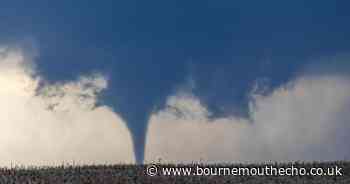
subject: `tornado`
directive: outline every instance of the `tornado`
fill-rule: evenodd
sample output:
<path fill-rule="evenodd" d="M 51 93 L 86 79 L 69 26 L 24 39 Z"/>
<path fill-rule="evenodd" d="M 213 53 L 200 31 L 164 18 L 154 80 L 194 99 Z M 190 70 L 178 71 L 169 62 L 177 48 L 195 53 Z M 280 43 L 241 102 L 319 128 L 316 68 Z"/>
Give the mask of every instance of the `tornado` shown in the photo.
<path fill-rule="evenodd" d="M 104 91 L 101 98 L 102 102 L 101 103 L 110 107 L 121 117 L 126 124 L 131 134 L 133 144 L 135 160 L 137 164 L 142 164 L 144 159 L 144 153 L 148 123 L 151 115 L 164 107 L 167 97 L 173 93 L 178 85 L 184 83 L 186 76 L 185 68 L 182 63 L 174 62 L 176 61 L 163 63 L 159 62 L 150 62 L 151 59 L 146 56 L 142 57 L 149 62 L 137 63 L 119 63 L 113 66 L 111 71 L 108 72 L 109 79 L 109 86 L 108 90 Z M 137 58 L 131 58 L 134 56 L 127 56 L 132 60 Z M 172 59 L 176 60 L 176 56 Z M 156 60 L 162 59 L 161 57 Z"/>
<path fill-rule="evenodd" d="M 127 113 L 126 112 L 127 116 L 124 115 L 124 119 L 131 133 L 133 144 L 134 155 L 136 162 L 136 164 L 142 164 L 144 160 L 144 154 L 147 131 L 149 117 L 151 113 L 150 114 L 149 109 L 140 109 L 139 111 L 135 110 L 134 112 L 133 110 L 133 114 Z"/>

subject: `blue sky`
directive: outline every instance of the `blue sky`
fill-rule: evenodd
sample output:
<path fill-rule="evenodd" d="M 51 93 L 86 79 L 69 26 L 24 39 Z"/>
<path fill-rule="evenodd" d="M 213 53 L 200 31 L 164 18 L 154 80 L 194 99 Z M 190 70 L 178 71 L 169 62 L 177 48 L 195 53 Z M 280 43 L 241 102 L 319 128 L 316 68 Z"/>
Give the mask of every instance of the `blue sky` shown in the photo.
<path fill-rule="evenodd" d="M 100 72 L 108 76 L 110 84 L 108 89 L 101 95 L 100 103 L 108 105 L 125 119 L 137 143 L 137 149 L 143 150 L 143 143 L 148 119 L 151 112 L 163 108 L 166 98 L 173 93 L 179 86 L 186 85 L 190 79 L 196 83 L 192 91 L 208 108 L 213 113 L 212 118 L 226 117 L 232 115 L 249 118 L 248 108 L 249 94 L 255 82 L 263 79 L 271 90 L 283 85 L 314 62 L 315 58 L 334 56 L 348 53 L 350 46 L 349 1 L 340 1 L 249 1 L 210 0 L 202 1 L 140 1 L 136 0 L 120 1 L 26 1 L 11 0 L 0 4 L 0 41 L 4 43 L 34 41 L 40 53 L 37 59 L 38 72 L 51 82 L 74 80 L 81 75 L 94 72 Z"/>

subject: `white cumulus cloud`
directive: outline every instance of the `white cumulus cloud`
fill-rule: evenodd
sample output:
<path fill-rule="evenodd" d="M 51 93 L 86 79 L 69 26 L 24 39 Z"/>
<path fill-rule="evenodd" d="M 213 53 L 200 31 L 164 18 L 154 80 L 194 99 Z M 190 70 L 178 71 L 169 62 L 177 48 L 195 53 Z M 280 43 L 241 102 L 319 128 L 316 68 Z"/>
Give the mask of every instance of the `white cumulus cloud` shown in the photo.
<path fill-rule="evenodd" d="M 0 50 L 0 159 L 0 166 L 8 166 L 12 164 L 37 165 L 47 165 L 67 163 L 95 164 L 130 163 L 134 162 L 132 142 L 130 134 L 125 124 L 119 116 L 106 106 L 95 106 L 98 93 L 107 87 L 107 83 L 106 78 L 98 74 L 87 76 L 81 76 L 78 80 L 64 83 L 49 84 L 41 77 L 36 74 L 35 67 L 35 63 L 19 49 L 15 49 L 3 47 Z"/>
<path fill-rule="evenodd" d="M 250 104 L 250 120 L 237 117 L 230 117 L 215 119 L 210 119 L 210 111 L 201 103 L 199 99 L 189 93 L 180 92 L 170 97 L 167 102 L 168 107 L 152 115 L 149 124 L 145 158 L 147 163 L 161 159 L 165 162 L 185 163 L 194 161 L 213 162 L 255 162 L 304 160 L 302 161 L 335 160 L 350 159 L 350 150 L 348 146 L 350 123 L 350 79 L 344 76 L 330 75 L 321 76 L 302 76 L 277 89 L 265 96 L 258 93 L 252 93 Z"/>

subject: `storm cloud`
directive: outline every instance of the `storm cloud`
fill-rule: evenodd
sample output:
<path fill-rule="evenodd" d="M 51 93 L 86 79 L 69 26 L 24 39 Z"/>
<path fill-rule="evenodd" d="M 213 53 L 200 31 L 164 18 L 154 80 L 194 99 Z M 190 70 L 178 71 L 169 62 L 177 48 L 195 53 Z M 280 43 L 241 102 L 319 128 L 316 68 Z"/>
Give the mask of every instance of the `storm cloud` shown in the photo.
<path fill-rule="evenodd" d="M 249 117 L 232 115 L 216 117 L 206 103 L 192 91 L 196 86 L 193 80 L 183 88 L 179 87 L 177 91 L 166 98 L 165 105 L 150 114 L 146 137 L 145 163 L 155 161 L 160 158 L 165 162 L 191 162 L 195 161 L 212 162 L 251 162 L 304 160 L 308 161 L 349 159 L 350 152 L 346 142 L 349 138 L 350 120 L 348 113 L 350 109 L 350 77 L 343 72 L 339 73 L 334 72 L 308 75 L 307 70 L 304 73 L 277 88 L 270 89 L 258 80 L 249 95 Z M 9 47 L 0 47 L 0 113 L 0 148 L 1 166 L 8 166 L 12 164 L 37 165 L 55 165 L 64 163 L 96 164 L 135 163 L 134 145 L 130 129 L 120 116 L 109 107 L 100 103 L 98 99 L 100 93 L 109 86 L 106 76 L 96 73 L 81 76 L 74 80 L 62 82 L 49 82 L 37 72 L 35 58 L 21 49 Z M 116 96 L 113 100 L 119 100 Z"/>

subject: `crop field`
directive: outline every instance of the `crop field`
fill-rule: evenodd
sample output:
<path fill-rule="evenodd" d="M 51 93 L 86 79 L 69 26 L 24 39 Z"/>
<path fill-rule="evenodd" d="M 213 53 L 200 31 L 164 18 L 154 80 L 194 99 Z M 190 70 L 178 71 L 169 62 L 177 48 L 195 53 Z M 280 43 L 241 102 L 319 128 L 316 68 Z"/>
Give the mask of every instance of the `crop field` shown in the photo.
<path fill-rule="evenodd" d="M 346 184 L 350 184 L 350 162 L 341 161 L 337 162 L 316 163 L 292 163 L 280 164 L 274 163 L 268 167 L 289 168 L 293 165 L 293 167 L 304 168 L 308 171 L 312 168 L 316 168 L 325 170 L 336 167 L 341 168 L 341 175 L 330 175 L 326 176 L 312 175 L 296 175 L 292 176 L 288 175 L 280 176 L 282 175 L 261 175 L 253 173 L 238 176 L 227 173 L 217 173 L 212 172 L 211 174 L 201 171 L 200 175 L 186 175 L 186 173 L 177 172 L 166 175 L 161 172 L 166 168 L 190 168 L 192 169 L 205 168 L 263 168 L 269 166 L 264 164 L 235 164 L 201 165 L 189 164 L 191 165 L 179 165 L 159 164 L 155 165 L 158 172 L 152 176 L 148 172 L 151 165 L 110 165 L 88 166 L 69 166 L 47 167 L 34 167 L 26 168 L 22 167 L 4 168 L 0 169 L 0 184 L 5 183 L 17 184 L 27 183 L 31 184 L 38 183 L 58 184 L 65 183 L 84 183 L 88 184 L 97 183 L 141 183 L 145 184 L 150 183 L 170 184 L 171 183 L 202 183 L 206 184 L 219 183 L 257 184 L 285 184 L 302 183 L 309 184 L 332 183 Z"/>

